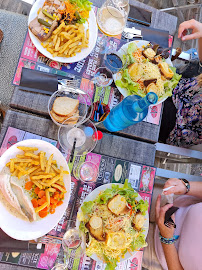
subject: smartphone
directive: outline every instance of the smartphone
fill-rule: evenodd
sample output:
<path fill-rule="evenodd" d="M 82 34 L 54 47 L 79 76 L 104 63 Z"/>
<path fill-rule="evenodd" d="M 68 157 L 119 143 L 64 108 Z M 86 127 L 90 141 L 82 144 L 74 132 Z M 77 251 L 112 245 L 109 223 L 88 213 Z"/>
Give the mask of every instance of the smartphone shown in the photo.
<path fill-rule="evenodd" d="M 128 17 L 128 21 L 130 21 L 141 24 L 148 26 L 150 26 L 151 22 L 151 20 L 152 12 L 148 11 L 148 10 L 131 5 L 130 4 L 130 9 Z"/>

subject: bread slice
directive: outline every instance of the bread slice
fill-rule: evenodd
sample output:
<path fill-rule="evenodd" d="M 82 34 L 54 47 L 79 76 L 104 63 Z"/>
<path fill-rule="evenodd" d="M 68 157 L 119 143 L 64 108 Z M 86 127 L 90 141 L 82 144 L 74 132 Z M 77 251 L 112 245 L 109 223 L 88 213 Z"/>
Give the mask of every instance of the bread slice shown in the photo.
<path fill-rule="evenodd" d="M 118 215 L 127 213 L 131 210 L 130 209 L 127 204 L 127 202 L 125 198 L 125 197 L 122 196 L 118 194 L 116 195 L 109 201 L 107 205 L 109 210 L 114 214 L 118 216 Z"/>
<path fill-rule="evenodd" d="M 77 110 L 75 114 L 75 115 L 70 118 L 68 115 L 68 117 L 64 117 L 60 116 L 53 112 L 55 111 L 51 110 L 50 113 L 52 117 L 55 121 L 59 123 L 63 123 L 66 119 L 67 121 L 65 122 L 68 124 L 76 124 L 78 121 L 79 111 Z M 70 120 L 67 120 L 68 118 Z"/>
<path fill-rule="evenodd" d="M 102 218 L 97 217 L 93 220 L 92 221 L 92 217 L 89 222 L 85 225 L 86 227 L 89 231 L 90 235 L 98 241 L 103 242 L 106 240 L 106 236 L 103 230 Z M 101 226 L 100 225 L 100 219 L 101 219 Z M 96 228 L 99 224 L 99 227 L 95 229 Z M 92 224 L 94 227 L 94 228 L 91 226 Z"/>
<path fill-rule="evenodd" d="M 140 230 L 141 230 L 144 225 L 145 221 L 145 216 L 144 216 L 140 213 L 138 213 L 138 215 L 137 213 L 133 219 L 132 223 L 134 228 L 139 231 Z"/>
<path fill-rule="evenodd" d="M 74 113 L 78 108 L 79 104 L 79 100 L 74 99 L 67 97 L 57 97 L 54 102 L 53 104 L 52 111 L 56 114 L 63 117 L 69 117 L 73 115 Z"/>
<path fill-rule="evenodd" d="M 112 249 L 121 249 L 119 248 L 124 249 L 126 247 L 126 243 L 127 241 L 125 233 L 122 231 L 120 232 L 116 232 L 108 233 L 106 237 L 106 245 L 110 247 Z"/>
<path fill-rule="evenodd" d="M 52 110 L 51 109 L 50 113 L 52 117 L 55 121 L 59 123 L 63 123 L 66 119 L 66 117 L 63 117 L 58 115 Z"/>

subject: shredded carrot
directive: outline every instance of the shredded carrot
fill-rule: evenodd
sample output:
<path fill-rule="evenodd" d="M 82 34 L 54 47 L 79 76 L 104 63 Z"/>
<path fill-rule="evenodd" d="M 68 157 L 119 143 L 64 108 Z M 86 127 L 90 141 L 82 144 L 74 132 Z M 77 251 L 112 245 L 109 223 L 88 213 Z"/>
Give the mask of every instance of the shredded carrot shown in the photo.
<path fill-rule="evenodd" d="M 51 214 L 54 214 L 55 213 L 55 209 L 53 208 L 51 208 L 50 211 Z"/>

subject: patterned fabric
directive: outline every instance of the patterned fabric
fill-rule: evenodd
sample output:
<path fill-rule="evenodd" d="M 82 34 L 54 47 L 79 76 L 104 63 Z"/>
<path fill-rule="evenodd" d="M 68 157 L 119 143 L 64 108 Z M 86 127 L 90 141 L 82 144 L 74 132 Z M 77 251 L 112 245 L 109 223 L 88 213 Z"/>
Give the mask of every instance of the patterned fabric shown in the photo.
<path fill-rule="evenodd" d="M 175 127 L 170 133 L 167 142 L 169 144 L 182 147 L 188 147 L 192 145 L 201 144 L 202 142 L 202 89 L 198 86 L 195 78 L 182 78 L 179 83 L 177 87 L 173 91 L 173 97 L 172 95 L 173 102 L 177 110 L 176 121 Z"/>

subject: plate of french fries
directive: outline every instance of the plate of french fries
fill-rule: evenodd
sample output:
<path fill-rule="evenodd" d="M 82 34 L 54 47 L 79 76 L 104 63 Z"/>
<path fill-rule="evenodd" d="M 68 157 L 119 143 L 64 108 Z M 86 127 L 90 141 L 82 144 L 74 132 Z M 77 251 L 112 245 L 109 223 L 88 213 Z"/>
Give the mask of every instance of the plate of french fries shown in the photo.
<path fill-rule="evenodd" d="M 31 139 L 19 142 L 9 148 L 0 158 L 0 228 L 12 238 L 20 240 L 30 240 L 39 238 L 49 232 L 61 219 L 68 205 L 70 197 L 71 183 L 71 177 L 68 165 L 65 159 L 59 150 L 54 145 L 42 140 Z M 18 200 L 22 211 L 17 208 Z M 20 192 L 20 198 L 18 198 L 18 189 Z M 12 204 L 13 200 L 15 204 Z"/>
<path fill-rule="evenodd" d="M 76 21 L 68 23 L 64 21 L 63 17 L 59 17 L 57 22 L 58 26 L 52 31 L 50 36 L 47 40 L 43 41 L 40 34 L 34 31 L 37 26 L 38 27 L 36 20 L 36 26 L 32 23 L 37 17 L 41 9 L 45 6 L 48 1 L 51 3 L 52 0 L 44 1 L 46 0 L 37 0 L 33 6 L 30 12 L 28 20 L 29 32 L 30 37 L 34 45 L 42 54 L 51 59 L 63 63 L 70 63 L 77 62 L 87 57 L 92 51 L 95 46 L 97 38 L 98 30 L 95 14 L 93 10 L 89 8 L 87 18 L 82 24 L 80 20 L 78 23 Z M 76 6 L 78 0 L 65 0 L 64 2 L 72 5 Z M 42 26 L 42 31 L 45 31 L 44 35 L 46 35 L 51 28 L 51 27 Z M 44 18 L 46 24 L 50 21 L 49 17 L 53 15 L 49 14 L 50 16 Z M 55 11 L 53 20 L 56 16 L 57 12 Z M 68 6 L 64 7 L 68 10 Z M 63 1 L 59 0 L 62 4 Z"/>

